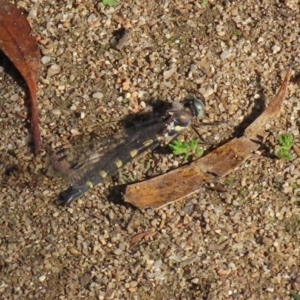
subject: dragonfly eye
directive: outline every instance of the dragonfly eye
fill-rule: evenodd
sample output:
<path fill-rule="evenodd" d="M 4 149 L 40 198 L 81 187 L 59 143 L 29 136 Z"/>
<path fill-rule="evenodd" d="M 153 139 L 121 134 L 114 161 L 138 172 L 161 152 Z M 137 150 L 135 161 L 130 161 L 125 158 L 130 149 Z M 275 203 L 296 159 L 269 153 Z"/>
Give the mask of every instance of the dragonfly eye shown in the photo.
<path fill-rule="evenodd" d="M 205 106 L 203 102 L 200 99 L 193 96 L 187 96 L 184 100 L 184 106 L 189 108 L 192 114 L 192 116 L 196 117 L 200 119 L 204 117 L 205 113 Z"/>

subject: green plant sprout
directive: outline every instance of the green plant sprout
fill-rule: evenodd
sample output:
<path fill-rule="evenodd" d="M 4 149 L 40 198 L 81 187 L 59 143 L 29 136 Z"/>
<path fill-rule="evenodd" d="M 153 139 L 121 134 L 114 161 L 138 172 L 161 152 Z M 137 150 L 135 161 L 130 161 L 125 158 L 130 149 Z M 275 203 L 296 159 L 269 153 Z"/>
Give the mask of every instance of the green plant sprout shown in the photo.
<path fill-rule="evenodd" d="M 293 157 L 290 151 L 294 144 L 294 140 L 292 134 L 284 133 L 286 134 L 283 134 L 279 135 L 278 139 L 279 143 L 280 144 L 275 147 L 275 155 L 279 158 L 290 161 L 291 159 L 292 161 Z"/>
<path fill-rule="evenodd" d="M 116 6 L 119 4 L 119 0 L 102 0 L 102 2 L 103 4 L 111 7 Z"/>
<path fill-rule="evenodd" d="M 300 295 L 295 293 L 291 293 L 291 297 L 295 300 L 300 300 Z"/>
<path fill-rule="evenodd" d="M 175 141 L 170 144 L 169 145 L 169 146 L 172 150 L 173 154 L 177 156 L 180 155 L 184 155 L 184 159 L 187 160 L 188 157 L 192 155 L 197 157 L 201 157 L 203 155 L 204 151 L 202 148 L 198 148 L 199 144 L 197 140 L 192 140 L 187 142 L 177 139 Z"/>

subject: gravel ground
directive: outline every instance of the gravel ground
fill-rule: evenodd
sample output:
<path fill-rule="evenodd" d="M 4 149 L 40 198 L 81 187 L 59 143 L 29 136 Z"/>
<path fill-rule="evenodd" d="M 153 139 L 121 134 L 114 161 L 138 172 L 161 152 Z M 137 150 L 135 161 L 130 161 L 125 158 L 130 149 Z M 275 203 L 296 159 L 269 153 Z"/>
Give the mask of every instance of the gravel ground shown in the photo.
<path fill-rule="evenodd" d="M 190 92 L 205 99 L 207 110 L 205 122 L 226 122 L 219 126 L 205 126 L 200 129 L 204 140 L 220 144 L 236 135 L 249 116 L 257 116 L 278 90 L 288 65 L 293 68 L 295 80 L 290 84 L 288 96 L 279 119 L 268 127 L 270 134 L 265 148 L 235 172 L 222 180 L 228 192 L 223 193 L 204 189 L 191 197 L 158 210 L 137 211 L 132 207 L 107 200 L 108 192 L 115 184 L 111 181 L 92 190 L 69 208 L 59 207 L 55 204 L 56 196 L 68 186 L 59 178 L 45 176 L 47 153 L 34 157 L 29 146 L 30 138 L 26 118 L 27 106 L 24 102 L 24 85 L 17 83 L 4 69 L 0 68 L 0 151 L 1 196 L 0 249 L 0 299 L 258 299 L 291 299 L 291 292 L 300 293 L 299 263 L 300 219 L 299 213 L 300 175 L 299 157 L 289 162 L 274 159 L 272 154 L 279 133 L 291 132 L 298 144 L 299 129 L 300 89 L 296 79 L 300 71 L 299 35 L 300 31 L 299 0 L 196 1 L 188 0 L 143 1 L 139 0 L 123 1 L 116 7 L 104 6 L 101 1 L 83 0 L 72 1 L 36 0 L 14 1 L 21 8 L 26 10 L 34 31 L 39 36 L 42 53 L 42 68 L 39 84 L 39 105 L 43 142 L 53 151 L 63 145 L 83 139 L 92 133 L 107 134 L 107 125 L 143 110 L 149 104 L 158 100 L 179 102 Z M 145 161 L 150 162 L 158 173 L 178 163 L 172 155 L 155 153 L 137 161 L 124 170 L 124 174 L 135 177 L 146 176 Z M 129 32 L 113 49 L 114 39 L 122 29 Z"/>

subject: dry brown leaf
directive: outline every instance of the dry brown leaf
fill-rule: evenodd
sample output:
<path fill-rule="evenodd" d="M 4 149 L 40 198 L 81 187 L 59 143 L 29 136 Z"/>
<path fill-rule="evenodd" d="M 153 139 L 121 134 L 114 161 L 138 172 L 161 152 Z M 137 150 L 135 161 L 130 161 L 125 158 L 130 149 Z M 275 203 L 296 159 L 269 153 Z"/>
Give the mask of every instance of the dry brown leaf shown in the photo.
<path fill-rule="evenodd" d="M 31 123 L 33 134 L 33 140 L 36 153 L 41 147 L 41 142 L 37 104 L 37 81 L 39 73 L 40 61 L 40 51 L 36 39 L 31 34 L 31 28 L 26 18 L 15 5 L 5 0 L 0 0 L 0 48 L 11 61 L 21 74 L 26 82 L 29 90 L 31 105 Z"/>
<path fill-rule="evenodd" d="M 126 190 L 125 201 L 141 209 L 149 207 L 154 208 L 159 208 L 166 205 L 171 202 L 175 201 L 174 198 L 178 200 L 194 192 L 198 191 L 203 183 L 213 181 L 214 179 L 211 175 L 203 173 L 199 167 L 194 162 L 194 164 L 177 169 L 170 172 L 147 181 L 142 182 L 128 186 Z"/>
<path fill-rule="evenodd" d="M 245 131 L 245 136 L 239 138 L 235 138 L 190 165 L 175 170 L 147 181 L 146 181 L 127 186 L 125 197 L 125 201 L 141 209 L 148 207 L 157 208 L 164 206 L 170 203 L 181 199 L 199 190 L 204 182 L 214 182 L 216 178 L 209 174 L 213 174 L 218 177 L 222 177 L 233 171 L 252 155 L 252 153 L 261 146 L 257 141 L 266 136 L 265 125 L 279 115 L 282 104 L 287 92 L 288 83 L 291 76 L 291 70 L 288 71 L 279 91 L 273 100 L 266 109 Z"/>

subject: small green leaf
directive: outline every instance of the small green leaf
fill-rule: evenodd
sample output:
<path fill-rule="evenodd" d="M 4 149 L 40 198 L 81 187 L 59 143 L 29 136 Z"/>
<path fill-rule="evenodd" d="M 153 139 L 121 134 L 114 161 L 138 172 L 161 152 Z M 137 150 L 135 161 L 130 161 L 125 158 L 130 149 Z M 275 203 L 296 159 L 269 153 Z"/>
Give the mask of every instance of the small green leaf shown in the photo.
<path fill-rule="evenodd" d="M 292 298 L 295 300 L 300 300 L 300 295 L 295 293 L 291 293 Z"/>
<path fill-rule="evenodd" d="M 173 154 L 177 156 L 180 155 L 184 155 L 184 159 L 186 160 L 190 155 L 194 155 L 198 157 L 202 156 L 204 152 L 204 150 L 200 148 L 199 150 L 198 145 L 199 145 L 197 140 L 192 140 L 188 142 L 186 142 L 182 141 L 178 139 L 174 141 L 172 142 L 174 143 L 169 144 L 169 146 L 172 150 Z"/>
<path fill-rule="evenodd" d="M 103 4 L 111 7 L 116 6 L 119 4 L 119 0 L 102 0 L 102 2 Z"/>
<path fill-rule="evenodd" d="M 285 133 L 287 134 L 283 134 L 279 135 L 278 139 L 279 143 L 280 144 L 275 147 L 275 155 L 280 158 L 287 160 L 292 160 L 293 158 L 292 153 L 291 155 L 290 151 L 294 144 L 293 136 L 291 134 Z"/>
<path fill-rule="evenodd" d="M 282 146 L 283 147 L 289 150 L 291 149 L 294 144 L 293 136 L 290 134 L 281 134 L 278 138 L 279 141 Z"/>

